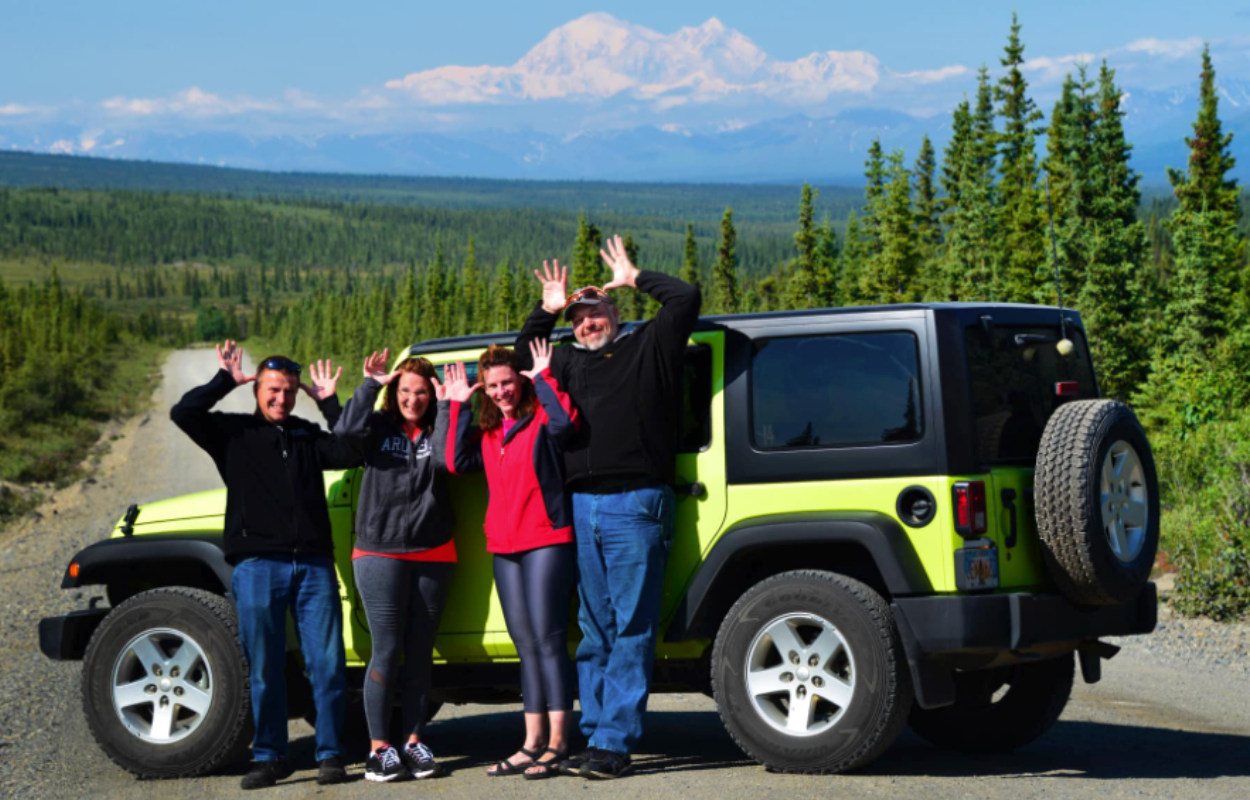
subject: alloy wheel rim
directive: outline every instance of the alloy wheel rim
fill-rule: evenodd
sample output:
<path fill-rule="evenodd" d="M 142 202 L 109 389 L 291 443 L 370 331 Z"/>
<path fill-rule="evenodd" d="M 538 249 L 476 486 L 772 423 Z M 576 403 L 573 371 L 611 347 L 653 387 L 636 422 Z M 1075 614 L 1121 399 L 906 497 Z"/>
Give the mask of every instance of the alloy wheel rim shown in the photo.
<path fill-rule="evenodd" d="M 798 613 L 781 616 L 762 626 L 749 646 L 743 676 L 749 702 L 757 715 L 773 729 L 790 736 L 807 737 L 822 734 L 837 725 L 852 702 L 856 683 L 856 674 L 853 656 L 845 639 L 835 626 L 816 614 Z"/>
<path fill-rule="evenodd" d="M 1131 444 L 1117 440 L 1109 448 L 1102 464 L 1100 478 L 1101 515 L 1104 532 L 1111 550 L 1121 562 L 1128 563 L 1136 559 L 1144 547 L 1149 520 L 1148 494 L 1141 459 Z"/>
<path fill-rule="evenodd" d="M 193 639 L 180 631 L 162 628 L 144 631 L 131 639 L 116 657 L 110 687 L 114 709 L 125 728 L 139 739 L 155 744 L 171 744 L 191 735 L 204 721 L 211 706 L 214 686 L 211 667 L 203 648 Z"/>

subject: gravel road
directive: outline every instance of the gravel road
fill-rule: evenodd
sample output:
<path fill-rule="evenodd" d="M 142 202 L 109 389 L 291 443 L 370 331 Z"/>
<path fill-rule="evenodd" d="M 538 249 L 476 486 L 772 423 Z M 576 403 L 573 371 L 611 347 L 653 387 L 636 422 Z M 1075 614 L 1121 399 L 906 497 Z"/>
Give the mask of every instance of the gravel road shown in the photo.
<path fill-rule="evenodd" d="M 1164 608 L 1158 633 L 1122 642 L 1125 651 L 1105 666 L 1101 684 L 1079 686 L 1061 721 L 1041 741 L 1011 756 L 975 757 L 936 750 L 908 731 L 883 758 L 856 775 L 825 777 L 773 775 L 745 759 L 724 732 L 711 700 L 700 695 L 667 695 L 654 698 L 634 778 L 600 785 L 561 777 L 552 783 L 489 780 L 481 773 L 489 761 L 511 752 L 519 741 L 520 706 L 466 706 L 444 709 L 429 729 L 429 742 L 454 775 L 438 782 L 381 786 L 361 782 L 323 789 L 315 785 L 311 731 L 303 722 L 292 722 L 292 755 L 300 771 L 288 782 L 264 793 L 265 797 L 303 797 L 313 793 L 347 798 L 389 796 L 416 791 L 450 797 L 533 797 L 590 792 L 603 797 L 677 796 L 720 798 L 759 795 L 793 798 L 834 796 L 956 798 L 1084 798 L 1089 797 L 1250 798 L 1250 625 L 1225 626 L 1173 617 Z M 216 366 L 211 349 L 172 353 L 150 413 L 107 432 L 114 438 L 94 478 L 54 494 L 35 517 L 0 532 L 0 629 L 8 656 L 0 662 L 0 798 L 232 798 L 240 796 L 238 773 L 174 782 L 138 782 L 111 763 L 93 743 L 80 707 L 80 663 L 47 661 L 38 651 L 38 619 L 83 607 L 99 591 L 64 592 L 59 589 L 60 574 L 74 552 L 105 536 L 126 505 L 220 486 L 212 462 L 168 422 L 167 408 L 188 388 L 209 379 Z M 226 401 L 236 410 L 251 410 L 251 393 L 240 389 Z M 295 413 L 311 417 L 316 407 L 302 396 Z"/>

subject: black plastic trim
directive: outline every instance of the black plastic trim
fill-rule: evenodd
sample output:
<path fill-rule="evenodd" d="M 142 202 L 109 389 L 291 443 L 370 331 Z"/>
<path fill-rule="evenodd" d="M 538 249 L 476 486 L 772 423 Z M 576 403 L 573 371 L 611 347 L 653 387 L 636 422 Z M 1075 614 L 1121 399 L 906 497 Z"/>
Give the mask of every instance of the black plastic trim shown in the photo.
<path fill-rule="evenodd" d="M 1047 644 L 1092 639 L 1105 636 L 1120 636 L 1150 633 L 1157 624 L 1157 592 L 1154 584 L 1150 582 L 1134 602 L 1114 606 L 1078 607 L 1057 593 L 1007 593 L 975 596 L 899 597 L 892 602 L 896 616 L 905 617 L 919 647 L 925 654 L 989 652 L 1025 649 Z"/>
<path fill-rule="evenodd" d="M 174 533 L 139 535 L 104 540 L 91 545 L 78 553 L 71 560 L 80 566 L 77 578 L 71 577 L 67 567 L 61 586 L 62 590 L 81 586 L 107 583 L 109 574 L 119 567 L 131 572 L 142 568 L 147 561 L 157 567 L 166 566 L 175 561 L 200 563 L 210 568 L 226 591 L 230 590 L 233 567 L 226 560 L 222 545 L 222 534 L 196 532 L 182 534 Z"/>
<path fill-rule="evenodd" d="M 92 609 L 75 611 L 66 616 L 45 618 L 39 622 L 39 643 L 41 652 L 47 657 L 54 660 L 82 660 L 92 635 L 110 609 Z"/>
<path fill-rule="evenodd" d="M 665 641 L 676 642 L 714 635 L 713 626 L 720 621 L 707 619 L 709 600 L 713 587 L 727 564 L 740 555 L 758 550 L 829 543 L 848 543 L 862 546 L 870 555 L 893 597 L 933 592 L 931 583 L 909 537 L 897 521 L 884 514 L 873 512 L 808 512 L 795 514 L 763 516 L 739 523 L 723 534 L 699 567 L 665 634 Z"/>

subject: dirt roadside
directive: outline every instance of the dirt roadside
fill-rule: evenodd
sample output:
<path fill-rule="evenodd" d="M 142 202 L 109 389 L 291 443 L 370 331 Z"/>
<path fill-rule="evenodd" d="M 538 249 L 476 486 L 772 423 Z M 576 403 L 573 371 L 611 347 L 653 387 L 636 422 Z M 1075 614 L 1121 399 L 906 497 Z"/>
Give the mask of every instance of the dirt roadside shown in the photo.
<path fill-rule="evenodd" d="M 321 790 L 313 781 L 311 730 L 302 723 L 292 723 L 293 758 L 300 770 L 292 781 L 263 793 L 267 797 L 303 797 L 313 793 L 352 798 L 421 790 L 449 797 L 511 797 L 590 792 L 607 797 L 675 796 L 723 798 L 781 792 L 786 797 L 909 797 L 1070 798 L 1136 796 L 1195 798 L 1244 798 L 1250 795 L 1250 703 L 1244 660 L 1202 656 L 1211 636 L 1245 635 L 1245 628 L 1209 628 L 1165 617 L 1159 634 L 1126 642 L 1124 652 L 1106 666 L 1101 684 L 1079 687 L 1061 722 L 1038 743 L 1012 756 L 971 756 L 936 750 L 907 732 L 883 759 L 857 775 L 822 777 L 772 775 L 744 758 L 725 734 L 711 700 L 700 695 L 670 695 L 653 698 L 634 778 L 597 785 L 563 778 L 550 783 L 489 780 L 482 772 L 487 764 L 515 749 L 520 736 L 520 707 L 463 706 L 442 711 L 429 730 L 429 743 L 454 772 L 450 778 L 429 784 L 382 788 L 361 782 Z M 80 664 L 47 661 L 38 651 L 37 620 L 86 606 L 94 591 L 60 591 L 61 573 L 75 551 L 105 536 L 126 505 L 220 486 L 213 463 L 168 422 L 167 409 L 185 389 L 209 379 L 216 366 L 211 349 L 172 353 L 150 412 L 119 426 L 94 478 L 56 493 L 35 517 L 0 533 L 0 632 L 7 647 L 0 665 L 0 798 L 100 798 L 239 797 L 237 773 L 177 782 L 138 782 L 112 764 L 93 743 L 80 708 Z M 240 389 L 228 399 L 239 411 L 251 409 L 251 393 Z M 314 406 L 303 396 L 295 413 L 307 415 Z"/>

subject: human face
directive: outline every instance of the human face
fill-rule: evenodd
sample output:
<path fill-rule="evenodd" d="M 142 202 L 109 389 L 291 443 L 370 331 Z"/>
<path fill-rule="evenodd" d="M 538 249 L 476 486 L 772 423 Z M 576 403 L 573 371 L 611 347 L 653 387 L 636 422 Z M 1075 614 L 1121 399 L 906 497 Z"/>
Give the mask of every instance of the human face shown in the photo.
<path fill-rule="evenodd" d="M 593 351 L 601 349 L 615 339 L 619 328 L 619 312 L 615 305 L 601 303 L 594 305 L 583 305 L 575 306 L 570 316 L 575 338 L 586 348 Z"/>
<path fill-rule="evenodd" d="M 516 419 L 518 407 L 521 401 L 521 388 L 519 376 L 511 366 L 503 365 L 487 369 L 483 380 L 485 391 L 488 397 L 499 409 L 504 416 L 509 419 Z"/>
<path fill-rule="evenodd" d="M 257 380 L 255 394 L 259 411 L 266 420 L 274 424 L 283 424 L 288 419 L 295 404 L 299 385 L 298 376 L 276 370 L 263 370 Z"/>
<path fill-rule="evenodd" d="M 397 400 L 401 416 L 408 424 L 417 425 L 425 415 L 431 402 L 432 394 L 430 385 L 426 378 L 418 374 L 405 372 L 400 374 L 397 392 Z"/>

